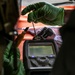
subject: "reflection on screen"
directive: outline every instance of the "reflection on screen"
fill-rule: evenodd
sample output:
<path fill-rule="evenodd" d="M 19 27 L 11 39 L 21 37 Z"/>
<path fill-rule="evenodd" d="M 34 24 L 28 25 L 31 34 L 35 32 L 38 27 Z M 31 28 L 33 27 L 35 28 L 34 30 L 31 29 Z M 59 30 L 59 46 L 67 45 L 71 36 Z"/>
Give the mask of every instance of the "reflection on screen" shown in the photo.
<path fill-rule="evenodd" d="M 53 50 L 52 44 L 51 46 L 29 46 L 29 56 L 33 56 L 31 55 L 38 56 L 48 56 L 54 53 Z"/>

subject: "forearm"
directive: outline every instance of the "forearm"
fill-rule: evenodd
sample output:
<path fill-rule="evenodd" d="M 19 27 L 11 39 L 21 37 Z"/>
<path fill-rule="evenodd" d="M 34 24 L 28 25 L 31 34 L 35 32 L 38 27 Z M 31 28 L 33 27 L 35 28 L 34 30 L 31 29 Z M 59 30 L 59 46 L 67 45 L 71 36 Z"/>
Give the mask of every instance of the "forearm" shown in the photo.
<path fill-rule="evenodd" d="M 0 75 L 3 75 L 3 57 L 6 46 L 7 45 L 5 40 L 4 40 L 2 36 L 0 36 Z"/>
<path fill-rule="evenodd" d="M 4 50 L 4 46 L 1 46 L 0 44 L 0 75 L 3 75 L 2 71 L 3 67 L 3 56 Z"/>

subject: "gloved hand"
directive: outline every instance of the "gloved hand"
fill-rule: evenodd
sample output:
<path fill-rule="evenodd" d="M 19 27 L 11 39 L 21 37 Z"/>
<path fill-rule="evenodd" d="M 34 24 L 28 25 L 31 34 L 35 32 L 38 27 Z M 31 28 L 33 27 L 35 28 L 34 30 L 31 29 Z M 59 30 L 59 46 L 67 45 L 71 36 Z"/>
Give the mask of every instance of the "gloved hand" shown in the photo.
<path fill-rule="evenodd" d="M 38 23 L 39 22 L 50 25 L 60 25 L 64 24 L 64 9 L 62 8 L 58 8 L 55 6 L 54 5 L 43 2 L 39 2 L 39 3 L 32 4 L 28 6 L 22 10 L 21 14 L 24 15 L 27 13 L 29 13 L 28 16 L 28 22 L 33 22 Z"/>
<path fill-rule="evenodd" d="M 13 61 L 14 57 L 13 52 L 10 52 L 13 42 L 11 41 L 10 40 L 4 52 L 3 59 L 3 63 L 4 71 L 4 75 L 25 75 L 25 70 L 23 64 L 23 63 L 20 59 L 20 52 L 18 48 L 16 48 L 17 52 L 17 70 L 14 70 L 14 64 L 13 66 L 14 59 Z M 9 56 L 10 54 L 10 58 Z"/>

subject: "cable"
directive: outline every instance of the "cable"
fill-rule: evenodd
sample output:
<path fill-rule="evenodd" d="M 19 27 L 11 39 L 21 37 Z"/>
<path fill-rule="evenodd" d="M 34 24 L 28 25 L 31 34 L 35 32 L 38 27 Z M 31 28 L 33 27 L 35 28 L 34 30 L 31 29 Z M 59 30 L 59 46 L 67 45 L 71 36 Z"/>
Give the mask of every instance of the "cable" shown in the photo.
<path fill-rule="evenodd" d="M 32 22 L 32 27 L 33 25 L 35 36 L 36 34 L 36 30 L 34 24 L 34 22 Z"/>

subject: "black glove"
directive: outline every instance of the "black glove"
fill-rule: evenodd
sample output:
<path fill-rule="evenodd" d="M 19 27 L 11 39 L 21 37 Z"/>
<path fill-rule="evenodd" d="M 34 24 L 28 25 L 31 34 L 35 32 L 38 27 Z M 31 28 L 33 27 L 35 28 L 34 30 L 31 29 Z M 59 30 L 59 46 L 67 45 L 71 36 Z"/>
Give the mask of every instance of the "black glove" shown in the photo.
<path fill-rule="evenodd" d="M 24 15 L 29 12 L 28 17 L 28 22 L 35 22 L 35 23 L 39 22 L 50 25 L 60 25 L 64 24 L 64 9 L 62 8 L 58 8 L 55 6 L 51 4 L 48 4 L 44 2 L 38 2 L 40 3 L 36 3 L 28 6 L 22 10 L 21 14 Z"/>

